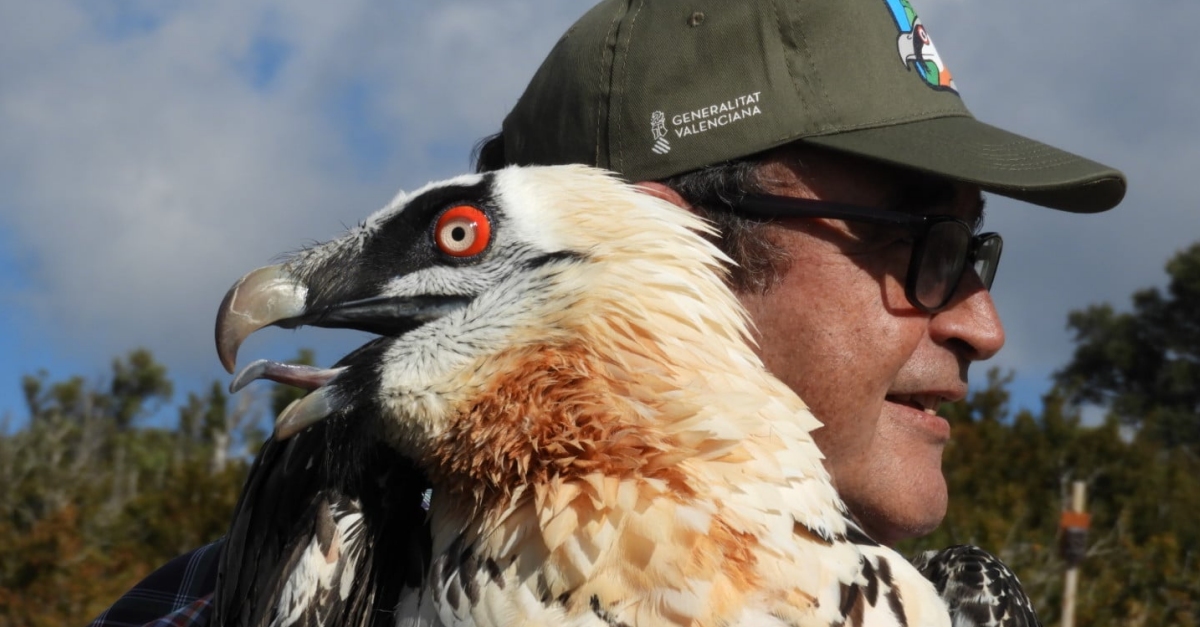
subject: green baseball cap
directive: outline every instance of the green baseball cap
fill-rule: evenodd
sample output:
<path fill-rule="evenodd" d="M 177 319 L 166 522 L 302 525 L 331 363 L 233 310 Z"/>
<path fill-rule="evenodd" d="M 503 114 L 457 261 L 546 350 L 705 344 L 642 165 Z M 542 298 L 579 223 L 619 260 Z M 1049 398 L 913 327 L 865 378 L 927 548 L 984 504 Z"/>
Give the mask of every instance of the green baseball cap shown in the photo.
<path fill-rule="evenodd" d="M 976 120 L 964 105 L 949 72 L 908 0 L 604 0 L 579 19 L 556 44 L 503 124 L 504 158 L 515 165 L 583 163 L 614 170 L 632 181 L 660 179 L 800 141 L 978 185 L 986 191 L 1048 207 L 1075 212 L 1099 212 L 1119 204 L 1127 184 L 1118 170 Z"/>

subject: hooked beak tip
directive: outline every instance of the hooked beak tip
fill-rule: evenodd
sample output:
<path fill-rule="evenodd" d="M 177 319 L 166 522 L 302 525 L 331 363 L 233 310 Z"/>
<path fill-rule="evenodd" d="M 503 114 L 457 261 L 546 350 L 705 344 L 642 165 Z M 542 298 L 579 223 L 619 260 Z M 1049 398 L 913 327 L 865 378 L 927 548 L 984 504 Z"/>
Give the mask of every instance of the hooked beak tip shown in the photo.
<path fill-rule="evenodd" d="M 226 371 L 233 374 L 238 350 L 245 338 L 262 327 L 304 314 L 307 287 L 281 266 L 277 265 L 257 269 L 239 279 L 226 294 L 218 311 L 215 328 L 215 339 L 218 358 Z"/>

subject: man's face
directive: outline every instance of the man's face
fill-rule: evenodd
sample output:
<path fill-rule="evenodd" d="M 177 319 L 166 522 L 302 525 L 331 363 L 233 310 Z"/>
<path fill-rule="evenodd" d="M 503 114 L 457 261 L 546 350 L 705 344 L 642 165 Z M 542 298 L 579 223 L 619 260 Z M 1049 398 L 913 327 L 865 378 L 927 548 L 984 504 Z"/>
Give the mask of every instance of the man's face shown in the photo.
<path fill-rule="evenodd" d="M 908 302 L 903 291 L 911 246 L 903 230 L 823 219 L 789 219 L 771 226 L 770 236 L 790 254 L 790 267 L 767 292 L 741 295 L 757 329 L 758 351 L 769 369 L 797 392 L 826 426 L 813 433 L 841 495 L 872 537 L 889 544 L 932 531 L 945 516 L 947 496 L 940 458 L 950 433 L 948 422 L 932 413 L 941 403 L 961 399 L 966 395 L 968 365 L 995 355 L 1004 342 L 1004 333 L 990 296 L 975 273 L 968 269 L 948 307 L 934 314 L 923 313 Z M 769 161 L 767 169 L 773 193 L 918 213 L 952 215 L 972 223 L 981 218 L 982 204 L 978 188 L 925 178 L 853 158 L 822 152 L 796 154 L 793 150 Z"/>

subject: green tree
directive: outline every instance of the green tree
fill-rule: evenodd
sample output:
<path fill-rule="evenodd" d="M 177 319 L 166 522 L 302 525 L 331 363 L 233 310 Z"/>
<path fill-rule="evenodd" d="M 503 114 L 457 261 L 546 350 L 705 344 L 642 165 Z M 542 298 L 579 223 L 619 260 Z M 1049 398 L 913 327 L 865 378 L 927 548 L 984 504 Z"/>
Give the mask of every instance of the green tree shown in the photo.
<path fill-rule="evenodd" d="M 122 430 L 128 429 L 136 419 L 152 411 L 159 404 L 169 401 L 173 393 L 173 383 L 168 379 L 166 367 L 156 361 L 147 349 L 137 349 L 130 352 L 126 358 L 113 360 L 109 397 L 111 401 L 111 415 L 116 427 Z"/>
<path fill-rule="evenodd" d="M 20 430 L 0 429 L 0 626 L 85 624 L 143 576 L 176 555 L 213 540 L 225 532 L 249 463 L 248 447 L 257 447 L 263 433 L 257 424 L 262 403 L 246 392 L 233 400 L 216 381 L 202 394 L 192 393 L 178 409 L 178 428 L 140 425 L 143 418 L 168 403 L 174 386 L 165 368 L 148 351 L 139 349 L 113 360 L 108 376 L 95 383 L 77 375 L 55 381 L 44 372 L 21 379 L 29 419 Z"/>
<path fill-rule="evenodd" d="M 986 386 L 963 401 L 943 407 L 942 413 L 952 424 L 953 438 L 946 450 L 944 468 L 951 499 L 945 523 L 931 535 L 900 547 L 906 554 L 963 543 L 976 544 L 996 554 L 1016 572 L 1046 625 L 1059 621 L 1064 566 L 1057 549 L 1059 519 L 1072 481 L 1083 480 L 1090 486 L 1088 509 L 1092 517 L 1087 559 L 1083 564 L 1077 604 L 1077 625 L 1195 625 L 1200 616 L 1200 571 L 1194 553 L 1200 534 L 1193 520 L 1200 509 L 1200 460 L 1187 449 L 1167 446 L 1156 439 L 1134 437 L 1114 415 L 1096 426 L 1084 426 L 1078 409 L 1058 387 L 1045 394 L 1041 411 L 1011 411 L 1009 404 L 1011 374 L 989 371 Z"/>
<path fill-rule="evenodd" d="M 1108 409 L 1125 424 L 1138 426 L 1140 437 L 1150 437 L 1170 446 L 1185 446 L 1200 453 L 1200 242 L 1175 255 L 1166 265 L 1168 283 L 1165 292 L 1155 287 L 1134 293 L 1132 311 L 1118 314 L 1110 304 L 1095 305 L 1070 313 L 1068 326 L 1074 333 L 1076 347 L 1072 360 L 1055 376 L 1072 401 L 1098 404 Z"/>

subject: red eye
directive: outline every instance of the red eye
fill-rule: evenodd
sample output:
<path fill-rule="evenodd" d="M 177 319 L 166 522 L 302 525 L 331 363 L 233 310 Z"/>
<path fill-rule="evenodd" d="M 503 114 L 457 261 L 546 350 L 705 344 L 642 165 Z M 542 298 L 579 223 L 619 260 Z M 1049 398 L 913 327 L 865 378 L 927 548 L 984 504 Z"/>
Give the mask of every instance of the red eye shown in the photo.
<path fill-rule="evenodd" d="M 454 206 L 445 212 L 438 220 L 435 229 L 434 236 L 437 246 L 443 253 L 456 257 L 469 257 L 481 253 L 487 246 L 490 240 L 490 224 L 485 213 L 478 208 L 468 205 Z"/>

